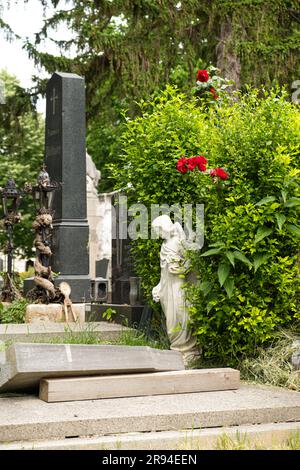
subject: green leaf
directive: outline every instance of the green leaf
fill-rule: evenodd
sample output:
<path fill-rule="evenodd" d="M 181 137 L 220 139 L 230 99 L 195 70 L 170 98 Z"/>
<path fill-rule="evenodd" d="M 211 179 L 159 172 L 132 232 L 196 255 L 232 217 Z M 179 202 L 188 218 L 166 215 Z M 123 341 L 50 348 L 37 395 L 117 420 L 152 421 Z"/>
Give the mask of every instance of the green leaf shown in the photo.
<path fill-rule="evenodd" d="M 300 198 L 296 197 L 290 197 L 292 198 L 288 199 L 284 205 L 286 207 L 290 207 L 299 206 L 300 204 Z"/>
<path fill-rule="evenodd" d="M 295 236 L 300 237 L 300 228 L 292 224 L 287 224 L 287 230 L 294 235 L 297 235 Z"/>
<path fill-rule="evenodd" d="M 234 251 L 234 257 L 250 267 L 251 265 L 252 267 L 252 263 L 251 262 L 242 252 L 238 251 Z"/>
<path fill-rule="evenodd" d="M 256 272 L 261 265 L 265 262 L 267 261 L 270 256 L 266 254 L 256 254 L 254 257 L 253 266 L 254 264 L 254 272 Z"/>
<path fill-rule="evenodd" d="M 235 266 L 234 258 L 234 253 L 231 251 L 227 251 L 226 254 L 227 257 L 230 262 L 233 266 L 234 268 Z"/>
<path fill-rule="evenodd" d="M 274 196 L 268 196 L 262 199 L 257 203 L 254 205 L 258 206 L 261 206 L 267 204 L 276 200 L 276 197 Z"/>
<path fill-rule="evenodd" d="M 277 223 L 279 230 L 281 230 L 283 225 L 284 224 L 286 220 L 286 216 L 283 214 L 277 214 L 275 215 L 277 222 Z"/>
<path fill-rule="evenodd" d="M 211 283 L 207 281 L 202 281 L 204 282 L 200 283 L 199 287 L 202 292 L 204 296 L 208 295 L 208 294 L 211 290 L 212 289 L 212 285 Z"/>
<path fill-rule="evenodd" d="M 214 248 L 212 249 L 211 249 L 207 251 L 200 255 L 202 257 L 203 257 L 219 254 L 222 250 L 222 248 Z"/>
<path fill-rule="evenodd" d="M 284 203 L 286 203 L 287 195 L 286 191 L 282 190 L 281 192 L 282 198 Z"/>
<path fill-rule="evenodd" d="M 210 246 L 208 247 L 217 247 L 221 248 L 225 247 L 225 244 L 222 242 L 217 242 L 213 244 L 208 245 Z"/>
<path fill-rule="evenodd" d="M 228 277 L 223 286 L 225 289 L 228 297 L 231 298 L 235 285 L 234 284 L 234 278 L 230 277 Z"/>
<path fill-rule="evenodd" d="M 230 272 L 230 265 L 226 263 L 220 263 L 218 269 L 218 276 L 221 287 L 222 286 L 226 280 Z"/>
<path fill-rule="evenodd" d="M 268 236 L 272 233 L 272 229 L 265 227 L 260 227 L 257 232 L 257 233 L 255 237 L 254 243 L 257 243 L 264 239 L 264 238 Z"/>

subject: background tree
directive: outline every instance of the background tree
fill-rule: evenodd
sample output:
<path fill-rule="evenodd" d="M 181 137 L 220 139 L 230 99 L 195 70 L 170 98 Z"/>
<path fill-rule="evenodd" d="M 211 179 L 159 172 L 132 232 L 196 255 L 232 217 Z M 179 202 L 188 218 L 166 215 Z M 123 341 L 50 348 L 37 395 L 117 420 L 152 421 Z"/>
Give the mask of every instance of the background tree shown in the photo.
<path fill-rule="evenodd" d="M 275 80 L 290 87 L 293 80 L 299 79 L 300 71 L 297 53 L 300 43 L 299 25 L 300 9 L 298 0 L 188 0 L 180 2 L 176 0 L 72 0 L 68 11 L 59 9 L 63 3 L 59 0 L 40 0 L 44 5 L 51 4 L 55 7 L 55 14 L 46 21 L 34 44 L 27 42 L 26 46 L 30 56 L 50 73 L 58 70 L 78 73 L 85 76 L 87 85 L 88 148 L 98 166 L 102 171 L 102 189 L 108 189 L 108 174 L 104 167 L 105 162 L 115 161 L 120 152 L 119 137 L 122 131 L 122 120 L 121 109 L 127 108 L 132 116 L 137 112 L 136 100 L 149 98 L 150 94 L 167 83 L 176 84 L 186 93 L 194 81 L 197 67 L 204 67 L 211 62 L 219 66 L 224 76 L 235 80 L 239 87 L 247 83 L 257 86 L 263 84 L 267 87 Z M 55 39 L 52 35 L 53 28 L 62 23 L 66 24 L 74 33 L 73 39 L 67 41 Z M 39 46 L 43 38 L 51 38 L 61 48 L 61 55 L 55 56 L 40 51 Z M 73 60 L 66 56 L 67 51 L 75 47 L 76 53 Z M 44 83 L 38 80 L 40 90 L 44 89 Z"/>
<path fill-rule="evenodd" d="M 32 103 L 30 94 L 20 86 L 18 80 L 4 71 L 0 71 L 0 80 L 4 84 L 5 100 L 5 104 L 0 104 L 0 187 L 4 186 L 9 176 L 14 178 L 18 187 L 23 187 L 25 183 L 35 181 L 43 159 L 44 135 L 44 125 L 42 117 L 36 113 L 34 103 Z M 29 195 L 23 201 L 21 206 L 22 220 L 21 224 L 15 226 L 15 245 L 19 252 L 25 253 L 29 257 L 32 253 L 32 249 L 33 233 L 31 225 L 33 219 L 34 211 L 33 204 Z M 3 250 L 6 238 L 5 233 L 1 230 L 0 239 L 0 245 Z"/>

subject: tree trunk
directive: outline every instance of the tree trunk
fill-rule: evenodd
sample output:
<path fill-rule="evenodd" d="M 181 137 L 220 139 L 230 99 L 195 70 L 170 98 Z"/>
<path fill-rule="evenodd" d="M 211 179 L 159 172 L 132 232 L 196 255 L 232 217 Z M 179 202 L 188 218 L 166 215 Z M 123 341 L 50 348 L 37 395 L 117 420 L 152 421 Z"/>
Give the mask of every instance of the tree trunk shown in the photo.
<path fill-rule="evenodd" d="M 239 58 L 233 50 L 232 29 L 232 22 L 230 17 L 226 16 L 221 24 L 220 39 L 216 49 L 217 57 L 217 66 L 221 71 L 222 74 L 225 78 L 233 80 L 235 83 L 235 88 L 240 88 L 240 82 L 241 66 Z"/>

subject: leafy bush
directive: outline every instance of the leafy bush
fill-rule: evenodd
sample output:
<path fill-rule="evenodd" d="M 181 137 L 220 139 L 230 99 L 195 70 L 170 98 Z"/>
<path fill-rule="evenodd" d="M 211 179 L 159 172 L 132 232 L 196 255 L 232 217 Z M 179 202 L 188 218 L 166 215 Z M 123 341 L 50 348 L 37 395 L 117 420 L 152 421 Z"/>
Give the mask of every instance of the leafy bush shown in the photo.
<path fill-rule="evenodd" d="M 205 246 L 201 251 L 190 253 L 192 268 L 197 272 L 199 283 L 186 288 L 191 303 L 191 320 L 194 331 L 207 356 L 227 358 L 229 362 L 242 352 L 253 353 L 257 346 L 270 340 L 279 326 L 286 326 L 299 319 L 299 266 L 297 260 L 299 245 L 299 162 L 300 115 L 297 108 L 286 100 L 285 92 L 278 90 L 267 92 L 252 90 L 234 100 L 224 98 L 214 107 L 200 107 L 199 102 L 190 100 L 170 86 L 159 97 L 148 103 L 141 103 L 141 116 L 133 120 L 127 119 L 127 129 L 123 136 L 124 164 L 122 168 L 115 166 L 112 170 L 121 188 L 130 183 L 129 203 L 141 202 L 150 207 L 151 203 L 164 204 L 205 203 Z M 133 245 L 134 258 L 146 295 L 150 300 L 152 287 L 157 283 L 160 275 L 159 260 L 159 241 L 139 239 Z M 182 156 L 205 155 L 211 167 L 225 167 L 230 174 L 230 180 L 221 188 L 208 175 L 192 172 L 182 174 L 176 171 L 176 161 Z"/>
<path fill-rule="evenodd" d="M 24 323 L 25 319 L 26 308 L 28 304 L 28 302 L 24 299 L 20 299 L 22 300 L 16 300 L 12 302 L 12 303 L 8 305 L 4 305 L 0 302 L 0 324 L 3 323 Z"/>

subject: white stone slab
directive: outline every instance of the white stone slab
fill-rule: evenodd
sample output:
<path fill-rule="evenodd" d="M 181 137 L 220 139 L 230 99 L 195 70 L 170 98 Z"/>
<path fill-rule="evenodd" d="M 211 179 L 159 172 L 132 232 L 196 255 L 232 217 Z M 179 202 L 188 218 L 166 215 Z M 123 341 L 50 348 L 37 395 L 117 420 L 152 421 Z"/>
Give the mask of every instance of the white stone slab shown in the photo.
<path fill-rule="evenodd" d="M 55 402 L 96 399 L 137 396 L 159 395 L 235 389 L 239 389 L 239 371 L 229 368 L 213 369 L 187 370 L 180 371 L 108 376 L 53 379 L 43 379 L 40 384 L 40 389 L 39 398 L 47 402 Z"/>
<path fill-rule="evenodd" d="M 190 430 L 251 424 L 295 422 L 300 422 L 300 393 L 274 387 L 248 386 L 242 386 L 237 390 L 205 392 L 185 394 L 163 395 L 95 400 L 48 403 L 31 396 L 0 398 L 0 442 L 6 443 L 20 441 L 73 438 L 114 435 L 125 433 L 141 433 L 183 430 Z"/>
<path fill-rule="evenodd" d="M 164 351 L 144 346 L 87 345 L 77 344 L 15 343 L 6 350 L 6 363 L 0 366 L 0 392 L 24 390 L 37 387 L 42 378 L 53 377 L 80 376 L 126 373 L 184 370 L 183 362 L 181 353 L 173 351 Z"/>

